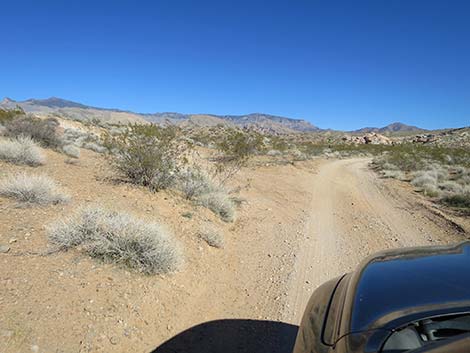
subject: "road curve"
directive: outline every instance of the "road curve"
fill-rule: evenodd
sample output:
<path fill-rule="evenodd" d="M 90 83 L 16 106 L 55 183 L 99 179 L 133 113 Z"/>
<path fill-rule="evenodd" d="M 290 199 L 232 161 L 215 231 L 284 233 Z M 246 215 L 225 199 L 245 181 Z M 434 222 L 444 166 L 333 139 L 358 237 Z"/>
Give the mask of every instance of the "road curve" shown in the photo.
<path fill-rule="evenodd" d="M 455 237 L 445 233 L 441 224 L 410 200 L 410 191 L 402 192 L 385 186 L 375 173 L 368 168 L 369 159 L 328 160 L 321 165 L 317 174 L 313 176 L 310 185 L 312 197 L 309 213 L 305 226 L 303 238 L 296 254 L 294 269 L 289 279 L 289 293 L 282 320 L 295 324 L 299 323 L 305 306 L 313 290 L 326 281 L 354 269 L 366 256 L 380 250 L 405 246 L 430 245 L 455 241 Z"/>

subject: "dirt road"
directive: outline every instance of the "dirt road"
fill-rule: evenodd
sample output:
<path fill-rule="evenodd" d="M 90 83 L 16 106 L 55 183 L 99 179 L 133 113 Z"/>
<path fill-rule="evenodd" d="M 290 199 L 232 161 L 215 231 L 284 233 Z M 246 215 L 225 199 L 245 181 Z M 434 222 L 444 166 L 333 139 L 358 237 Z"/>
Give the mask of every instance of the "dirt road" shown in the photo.
<path fill-rule="evenodd" d="M 437 216 L 419 203 L 412 191 L 384 184 L 368 167 L 368 159 L 350 159 L 344 160 L 328 161 L 321 166 L 317 175 L 311 181 L 312 198 L 308 218 L 305 224 L 304 239 L 300 246 L 294 271 L 290 279 L 289 304 L 283 318 L 289 322 L 298 323 L 312 290 L 327 280 L 352 270 L 367 256 L 374 252 L 389 248 L 446 243 L 465 239 L 458 230 L 451 226 L 447 220 Z"/>
<path fill-rule="evenodd" d="M 234 185 L 242 187 L 239 197 L 242 202 L 235 223 L 224 223 L 209 211 L 166 192 L 154 194 L 143 188 L 108 182 L 107 165 L 100 155 L 84 151 L 78 165 L 65 164 L 63 155 L 47 150 L 48 163 L 39 170 L 57 180 L 73 197 L 72 203 L 62 206 L 19 208 L 14 201 L 0 197 L 0 245 L 7 244 L 10 250 L 0 255 L 0 352 L 134 352 L 238 353 L 243 352 L 290 353 L 305 304 L 315 288 L 328 279 L 351 270 L 366 256 L 376 251 L 393 247 L 454 242 L 465 239 L 465 232 L 444 216 L 437 213 L 405 183 L 381 179 L 368 168 L 368 159 L 320 160 L 280 165 L 261 159 L 238 175 Z M 90 202 L 131 213 L 142 218 L 166 224 L 185 249 L 185 266 L 179 272 L 165 276 L 143 276 L 109 265 L 101 264 L 76 251 L 45 256 L 37 255 L 48 248 L 45 226 L 60 217 L 66 217 Z M 197 234 L 208 225 L 215 226 L 225 237 L 225 249 L 210 248 Z M 0 173 L 28 171 L 27 167 L 12 165 L 0 161 Z M 191 217 L 184 217 L 190 211 Z"/>
<path fill-rule="evenodd" d="M 217 309 L 219 317 L 228 317 L 220 312 L 237 303 L 236 316 L 252 320 L 227 320 L 204 323 L 181 333 L 155 351 L 161 353 L 187 350 L 188 345 L 192 347 L 191 353 L 204 353 L 211 347 L 211 352 L 255 352 L 290 353 L 295 339 L 297 328 L 307 302 L 314 289 L 331 278 L 352 270 L 367 256 L 383 249 L 407 246 L 436 244 L 464 240 L 464 235 L 446 219 L 436 215 L 428 209 L 423 200 L 403 183 L 382 180 L 368 168 L 369 159 L 350 159 L 318 161 L 314 166 L 314 174 L 311 165 L 279 176 L 271 170 L 258 170 L 251 176 L 254 182 L 250 197 L 261 205 L 271 207 L 261 209 L 252 203 L 243 211 L 252 218 L 243 227 L 234 245 L 241 260 L 235 271 L 236 281 L 245 288 L 242 296 L 235 297 Z M 247 244 L 247 236 L 253 239 Z"/>

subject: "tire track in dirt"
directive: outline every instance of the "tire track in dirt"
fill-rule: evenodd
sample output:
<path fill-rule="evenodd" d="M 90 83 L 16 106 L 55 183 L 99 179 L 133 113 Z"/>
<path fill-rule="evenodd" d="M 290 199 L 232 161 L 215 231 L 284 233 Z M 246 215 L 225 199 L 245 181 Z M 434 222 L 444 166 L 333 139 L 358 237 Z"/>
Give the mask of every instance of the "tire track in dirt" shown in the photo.
<path fill-rule="evenodd" d="M 309 217 L 306 222 L 302 241 L 299 245 L 293 272 L 289 278 L 289 293 L 283 316 L 283 321 L 298 324 L 310 295 L 320 285 L 326 281 L 354 269 L 365 257 L 380 250 L 397 247 L 439 244 L 462 240 L 453 229 L 443 229 L 443 224 L 418 207 L 412 207 L 409 200 L 402 198 L 399 191 L 387 188 L 377 175 L 368 168 L 369 159 L 332 160 L 323 162 L 317 174 L 311 180 L 310 191 L 312 195 Z"/>

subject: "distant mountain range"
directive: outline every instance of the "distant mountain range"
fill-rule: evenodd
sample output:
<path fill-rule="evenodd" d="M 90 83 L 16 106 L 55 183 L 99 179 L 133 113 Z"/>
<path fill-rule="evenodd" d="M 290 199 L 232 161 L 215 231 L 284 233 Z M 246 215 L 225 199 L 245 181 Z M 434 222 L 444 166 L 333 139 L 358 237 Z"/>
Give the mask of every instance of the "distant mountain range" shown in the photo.
<path fill-rule="evenodd" d="M 382 134 L 386 133 L 401 132 L 415 132 L 426 131 L 426 130 L 418 127 L 404 124 L 399 122 L 396 122 L 381 128 L 371 127 L 365 127 L 351 132 L 356 133 L 371 133 L 373 132 Z"/>
<path fill-rule="evenodd" d="M 0 108 L 7 109 L 12 109 L 18 106 L 29 113 L 48 115 L 57 115 L 76 120 L 97 120 L 110 123 L 138 123 L 151 122 L 159 124 L 175 124 L 181 126 L 211 126 L 222 125 L 254 128 L 258 131 L 269 133 L 316 132 L 325 131 L 305 120 L 271 115 L 260 113 L 253 113 L 245 115 L 186 114 L 171 112 L 144 114 L 128 111 L 95 107 L 55 97 L 44 99 L 30 99 L 19 102 L 9 98 L 4 98 L 0 103 Z M 399 123 L 394 123 L 382 128 L 369 127 L 353 131 L 351 133 L 363 133 L 374 132 L 378 133 L 424 131 L 424 129 Z"/>

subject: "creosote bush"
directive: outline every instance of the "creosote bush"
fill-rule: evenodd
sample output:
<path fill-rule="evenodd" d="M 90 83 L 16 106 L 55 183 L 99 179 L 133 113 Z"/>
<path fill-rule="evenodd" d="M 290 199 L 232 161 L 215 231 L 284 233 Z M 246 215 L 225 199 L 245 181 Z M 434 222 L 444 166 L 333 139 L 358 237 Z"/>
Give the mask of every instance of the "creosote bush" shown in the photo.
<path fill-rule="evenodd" d="M 38 142 L 45 147 L 57 148 L 61 147 L 63 143 L 57 132 L 59 124 L 58 120 L 54 118 L 41 119 L 31 116 L 22 116 L 9 121 L 5 125 L 6 130 L 5 135 L 11 137 L 26 136 L 31 138 Z"/>
<path fill-rule="evenodd" d="M 18 174 L 9 176 L 0 182 L 0 195 L 18 200 L 18 201 L 30 204 L 46 205 L 51 204 L 65 203 L 69 201 L 70 197 L 61 191 L 55 181 L 44 175 L 31 175 L 24 173 L 20 173 Z"/>
<path fill-rule="evenodd" d="M 253 131 L 243 131 L 235 129 L 229 129 L 226 133 L 222 135 L 216 146 L 218 150 L 222 153 L 222 158 L 227 161 L 231 161 L 235 160 L 240 161 L 245 161 L 249 158 L 257 153 L 262 151 L 265 149 L 263 141 L 263 135 L 260 134 Z"/>
<path fill-rule="evenodd" d="M 181 137 L 181 130 L 175 126 L 162 127 L 151 124 L 147 125 L 134 124 L 129 126 L 125 132 L 117 135 L 109 135 L 105 136 L 105 145 L 109 151 L 109 156 L 114 167 L 118 173 L 132 183 L 148 187 L 154 191 L 165 189 L 173 185 L 176 181 L 177 173 L 186 162 L 186 154 L 189 148 L 188 144 Z"/>
<path fill-rule="evenodd" d="M 18 106 L 14 109 L 0 109 L 0 124 L 4 124 L 20 116 L 24 116 L 25 114 L 24 110 Z"/>
<path fill-rule="evenodd" d="M 21 136 L 17 138 L 5 139 L 0 139 L 0 158 L 9 162 L 17 164 L 23 164 L 31 166 L 37 166 L 41 165 L 45 163 L 45 157 L 39 147 L 32 139 L 28 137 Z"/>
<path fill-rule="evenodd" d="M 134 217 L 126 213 L 107 210 L 96 206 L 82 209 L 75 215 L 65 220 L 61 220 L 48 227 L 48 236 L 51 243 L 61 250 L 66 250 L 77 247 L 90 256 L 106 262 L 124 266 L 145 274 L 161 274 L 177 270 L 182 263 L 182 254 L 178 245 L 163 227 L 156 223 L 148 222 Z"/>
<path fill-rule="evenodd" d="M 263 135 L 253 131 L 234 129 L 226 129 L 218 137 L 215 146 L 219 153 L 219 156 L 215 159 L 216 163 L 216 171 L 221 185 L 223 185 L 241 170 L 242 167 L 245 166 L 250 158 L 259 153 L 264 152 L 266 148 Z"/>
<path fill-rule="evenodd" d="M 442 201 L 446 204 L 453 207 L 461 208 L 466 209 L 470 209 L 470 192 L 466 192 L 468 193 L 454 195 L 450 195 L 443 197 Z"/>

